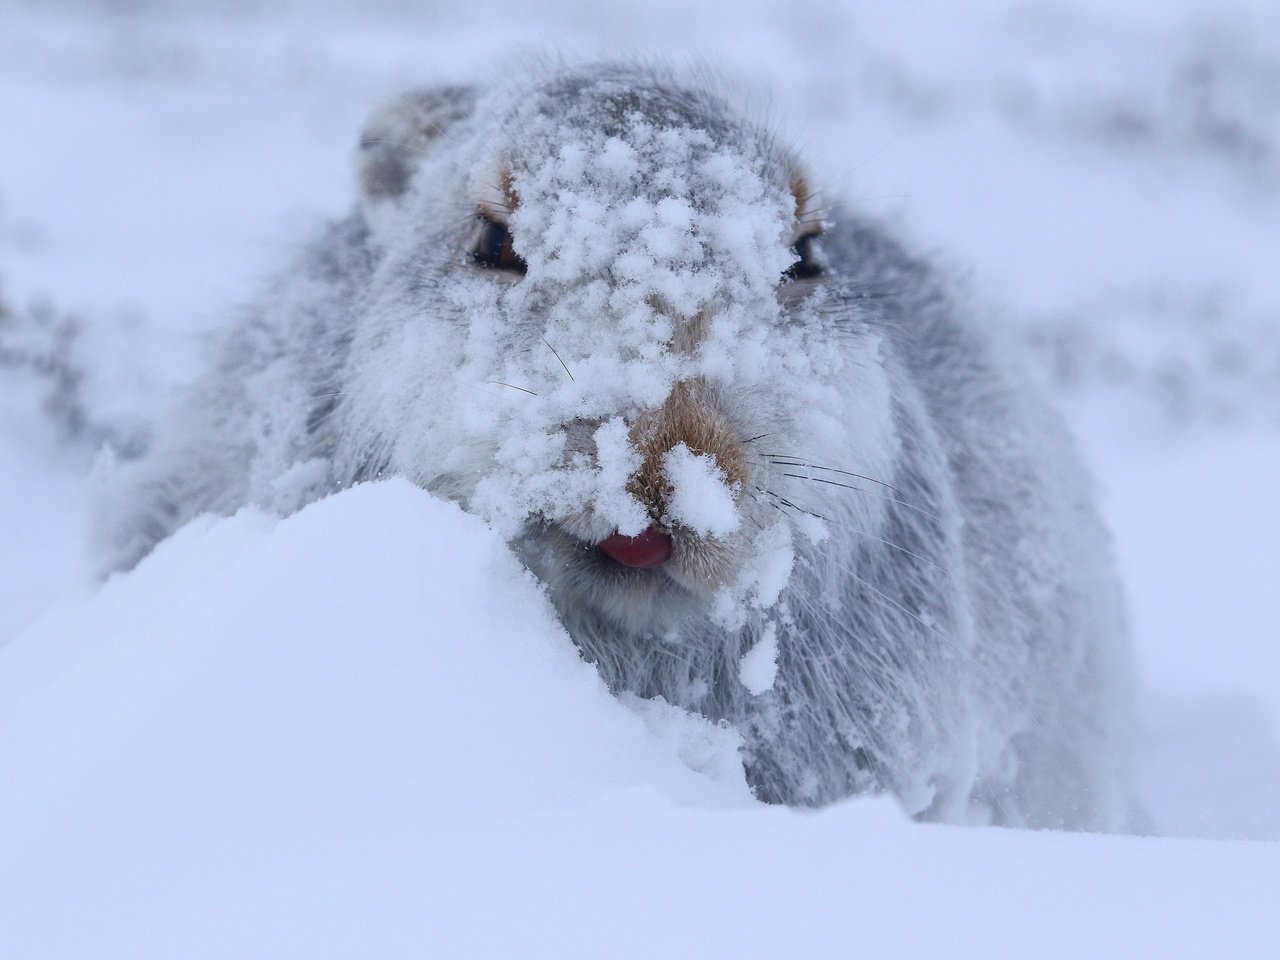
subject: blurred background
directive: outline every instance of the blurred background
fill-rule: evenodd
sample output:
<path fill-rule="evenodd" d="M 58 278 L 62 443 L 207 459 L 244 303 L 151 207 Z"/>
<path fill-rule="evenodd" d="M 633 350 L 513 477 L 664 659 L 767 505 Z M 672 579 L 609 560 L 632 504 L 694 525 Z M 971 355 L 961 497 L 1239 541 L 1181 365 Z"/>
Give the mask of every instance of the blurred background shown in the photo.
<path fill-rule="evenodd" d="M 197 370 L 203 336 L 228 321 L 324 220 L 343 214 L 354 200 L 350 158 L 362 120 L 382 98 L 414 83 L 500 80 L 519 58 L 548 50 L 570 56 L 638 56 L 716 72 L 802 151 L 822 191 L 893 223 L 911 244 L 968 281 L 985 314 L 1068 416 L 1097 475 L 1129 594 L 1143 711 L 1143 796 L 1157 829 L 1186 835 L 1280 839 L 1280 356 L 1280 5 L 1271 0 L 897 0 L 893 4 L 779 0 L 599 2 L 262 2 L 258 0 L 0 0 L 0 645 L 66 596 L 92 589 L 83 568 L 83 475 L 103 438 L 123 447 L 138 443 L 165 396 Z"/>

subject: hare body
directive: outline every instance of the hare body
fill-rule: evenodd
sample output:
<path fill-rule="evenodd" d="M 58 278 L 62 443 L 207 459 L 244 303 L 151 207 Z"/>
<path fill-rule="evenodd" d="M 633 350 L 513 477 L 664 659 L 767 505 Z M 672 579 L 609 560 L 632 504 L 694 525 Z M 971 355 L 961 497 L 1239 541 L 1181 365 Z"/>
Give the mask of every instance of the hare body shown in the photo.
<path fill-rule="evenodd" d="M 491 521 L 546 586 L 571 637 L 614 690 L 664 699 L 738 728 L 750 784 L 764 801 L 814 806 L 860 792 L 892 791 L 914 815 L 949 820 L 1110 830 L 1121 823 L 1128 681 L 1118 591 L 1087 479 L 1061 426 L 1000 363 L 981 324 L 945 280 L 856 213 L 822 206 L 798 160 L 767 131 L 739 117 L 715 94 L 648 69 L 606 65 L 536 72 L 493 92 L 451 87 L 409 93 L 374 116 L 360 149 L 361 207 L 316 242 L 224 340 L 218 362 L 172 414 L 145 457 L 112 470 L 103 515 L 109 567 L 127 567 L 188 518 L 259 502 L 284 512 L 365 479 L 401 475 Z M 749 676 L 742 663 L 749 650 L 767 669 Z"/>

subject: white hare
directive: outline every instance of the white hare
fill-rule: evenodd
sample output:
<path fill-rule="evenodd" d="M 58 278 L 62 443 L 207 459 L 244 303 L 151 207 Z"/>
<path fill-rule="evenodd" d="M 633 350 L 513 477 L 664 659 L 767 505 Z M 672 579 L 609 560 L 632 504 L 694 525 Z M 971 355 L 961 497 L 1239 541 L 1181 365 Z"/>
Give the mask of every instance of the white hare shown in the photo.
<path fill-rule="evenodd" d="M 647 67 L 607 65 L 537 68 L 496 89 L 442 88 L 410 92 L 373 116 L 360 147 L 358 210 L 324 234 L 225 337 L 215 364 L 166 420 L 146 455 L 108 470 L 101 514 L 110 567 L 128 567 L 189 517 L 257 502 L 284 512 L 360 481 L 400 475 L 488 519 L 547 588 L 568 633 L 613 689 L 666 700 L 739 729 L 749 783 L 763 801 L 811 805 L 869 791 L 892 791 L 914 815 L 947 820 L 1110 830 L 1120 825 L 1126 804 L 1127 656 L 1118 591 L 1087 479 L 1061 426 L 996 360 L 983 328 L 946 281 L 857 212 L 827 204 L 798 160 L 769 130 L 739 116 L 718 93 Z"/>

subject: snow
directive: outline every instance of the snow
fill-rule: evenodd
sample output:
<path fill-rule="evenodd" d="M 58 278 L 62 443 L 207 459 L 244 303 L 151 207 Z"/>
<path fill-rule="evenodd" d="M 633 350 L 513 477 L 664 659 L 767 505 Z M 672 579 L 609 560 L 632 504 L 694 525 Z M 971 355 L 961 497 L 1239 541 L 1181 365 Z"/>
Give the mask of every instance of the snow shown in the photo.
<path fill-rule="evenodd" d="M 1035 375 L 1058 396 L 1098 477 L 1127 589 L 1141 691 L 1140 800 L 1155 837 L 1109 837 L 915 825 L 886 800 L 858 799 L 810 814 L 761 806 L 745 792 L 733 734 L 661 703 L 612 699 L 557 626 L 545 597 L 502 546 L 496 505 L 489 526 L 400 481 L 359 487 L 279 521 L 258 512 L 195 521 L 130 573 L 96 586 L 84 571 L 84 478 L 93 452 L 60 436 L 44 413 L 45 383 L 0 364 L 0 945 L 19 957 L 602 955 L 1274 956 L 1280 948 L 1280 655 L 1276 651 L 1280 361 L 1280 8 L 1247 0 L 1154 2 L 817 4 L 780 12 L 776 4 L 618 6 L 489 4 L 469 18 L 446 6 L 222 3 L 6 3 L 0 11 L 0 300 L 21 311 L 41 301 L 82 321 L 71 350 L 86 371 L 80 398 L 115 423 L 145 419 L 198 368 L 199 342 L 326 218 L 343 214 L 353 195 L 347 157 L 368 110 L 396 88 L 505 71 L 501 50 L 540 44 L 591 51 L 659 49 L 678 60 L 706 56 L 763 102 L 827 188 L 899 223 L 905 235 L 972 275 Z M 555 441 L 532 429 L 498 451 L 507 472 L 495 497 L 591 497 L 610 483 L 584 474 L 579 486 L 526 492 L 519 483 L 556 457 Z M 688 250 L 679 204 L 645 201 L 623 223 L 643 266 Z M 803 375 L 748 364 L 731 322 L 692 363 L 709 377 Z M 691 455 L 675 485 L 698 493 L 687 512 L 710 530 L 731 522 L 716 480 Z M 549 350 L 533 423 L 583 402 L 580 389 Z M 786 581 L 792 554 L 776 542 L 749 590 L 762 604 Z M 638 270 L 636 304 L 652 291 L 698 303 L 710 288 Z M 777 652 L 764 637 L 740 664 L 743 683 L 764 691 Z M 600 470 L 628 471 L 618 427 L 596 434 Z M 563 237 L 560 270 L 585 270 L 592 250 L 587 237 Z M 300 503 L 316 478 L 305 463 L 280 482 L 279 498 Z M 757 236 L 727 208 L 721 228 L 751 251 Z M 600 509 L 638 532 L 648 520 L 621 501 Z M 627 176 L 625 151 L 600 142 L 613 177 Z M 638 376 L 617 389 L 663 393 L 668 380 Z M 662 333 L 636 312 L 636 349 Z"/>
<path fill-rule="evenodd" d="M 723 537 L 736 531 L 740 525 L 740 519 L 727 478 L 713 457 L 694 453 L 681 441 L 664 456 L 663 471 L 672 488 L 669 508 L 673 518 L 700 534 Z"/>
<path fill-rule="evenodd" d="M 777 673 L 778 640 L 775 624 L 768 624 L 760 639 L 739 661 L 739 678 L 752 694 L 757 696 L 773 688 Z"/>
<path fill-rule="evenodd" d="M 658 702 L 617 701 L 577 656 L 537 585 L 482 522 L 400 480 L 354 488 L 280 522 L 256 511 L 189 525 L 130 573 L 52 611 L 4 649 L 0 670 L 0 751 L 7 782 L 1 801 L 0 935 L 22 957 L 511 955 L 726 956 L 860 949 L 874 955 L 1200 955 L 1220 947 L 1225 927 L 1239 956 L 1263 956 L 1275 942 L 1271 889 L 1280 860 L 1277 846 L 913 826 L 886 800 L 851 801 L 815 814 L 757 805 L 745 787 L 734 735 Z"/>

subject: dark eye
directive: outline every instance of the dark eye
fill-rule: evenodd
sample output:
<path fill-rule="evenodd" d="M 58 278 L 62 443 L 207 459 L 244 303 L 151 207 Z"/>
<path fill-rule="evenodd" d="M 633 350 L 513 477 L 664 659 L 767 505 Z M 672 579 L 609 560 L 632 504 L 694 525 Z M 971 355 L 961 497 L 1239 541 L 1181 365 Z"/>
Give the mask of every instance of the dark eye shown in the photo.
<path fill-rule="evenodd" d="M 526 262 L 514 252 L 508 226 L 481 216 L 479 233 L 472 255 L 476 263 L 482 266 L 523 274 L 527 271 Z"/>
<path fill-rule="evenodd" d="M 793 247 L 793 251 L 799 259 L 783 274 L 784 281 L 812 279 L 823 274 L 824 270 L 821 256 L 816 243 L 819 234 L 811 233 L 803 236 L 797 240 Z"/>

